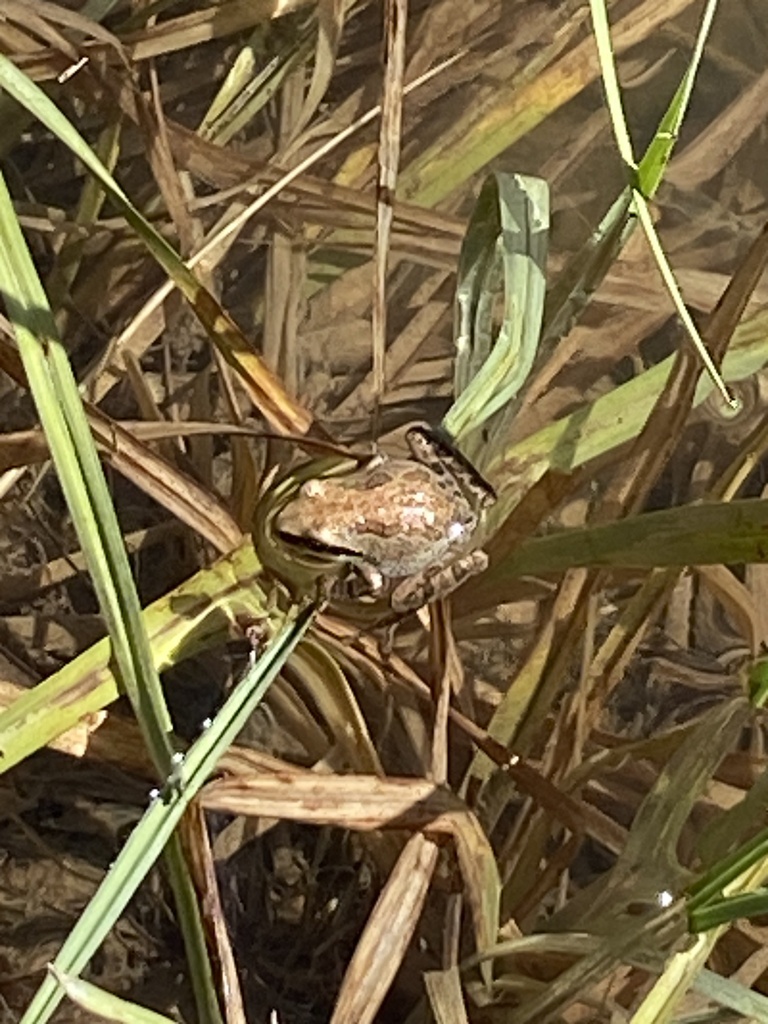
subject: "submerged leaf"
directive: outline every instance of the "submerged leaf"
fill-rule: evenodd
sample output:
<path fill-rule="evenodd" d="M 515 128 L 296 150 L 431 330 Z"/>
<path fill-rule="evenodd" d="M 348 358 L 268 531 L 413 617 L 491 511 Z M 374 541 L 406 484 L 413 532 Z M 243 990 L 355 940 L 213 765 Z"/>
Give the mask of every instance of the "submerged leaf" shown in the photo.
<path fill-rule="evenodd" d="M 458 271 L 455 338 L 457 352 L 454 385 L 456 401 L 444 418 L 444 426 L 457 439 L 477 428 L 516 396 L 527 377 L 536 355 L 543 312 L 549 225 L 549 196 L 547 184 L 541 178 L 497 173 L 487 179 L 479 195 L 462 247 Z M 497 331 L 494 324 L 495 304 L 500 293 L 502 300 L 501 323 Z"/>

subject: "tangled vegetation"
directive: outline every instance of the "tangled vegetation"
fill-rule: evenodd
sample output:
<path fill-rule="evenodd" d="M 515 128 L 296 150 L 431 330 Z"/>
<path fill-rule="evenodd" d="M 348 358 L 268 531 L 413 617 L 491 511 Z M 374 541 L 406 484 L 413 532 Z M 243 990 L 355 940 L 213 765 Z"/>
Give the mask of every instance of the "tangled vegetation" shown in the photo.
<path fill-rule="evenodd" d="M 3 529 L 0 755 L 2 798 L 0 1005 L 6 1021 L 86 1018 L 301 1023 L 768 1021 L 764 951 L 768 861 L 762 707 L 766 699 L 765 374 L 768 351 L 765 20 L 758 0 L 640 0 L 484 3 L 324 0 L 155 0 L 4 0 L 0 7 L 0 247 Z M 462 544 L 415 554 L 363 517 L 369 543 L 351 542 L 338 523 L 374 472 L 390 487 L 414 421 L 443 431 L 416 433 L 432 487 L 460 484 Z M 308 481 L 328 502 L 328 524 L 287 516 Z"/>

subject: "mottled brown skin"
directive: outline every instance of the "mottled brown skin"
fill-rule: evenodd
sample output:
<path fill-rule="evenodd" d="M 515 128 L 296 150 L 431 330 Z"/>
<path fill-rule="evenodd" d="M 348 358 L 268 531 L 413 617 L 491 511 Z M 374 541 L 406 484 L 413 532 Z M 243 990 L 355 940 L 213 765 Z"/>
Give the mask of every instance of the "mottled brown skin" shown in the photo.
<path fill-rule="evenodd" d="M 487 562 L 484 553 L 472 550 L 480 509 L 489 495 L 478 496 L 474 485 L 469 485 L 446 461 L 420 434 L 412 449 L 421 460 L 427 454 L 430 464 L 414 459 L 378 459 L 343 477 L 308 480 L 278 516 L 277 529 L 288 539 L 328 548 L 353 562 L 374 594 L 389 591 L 394 610 L 407 610 L 450 592 L 468 575 L 482 570 Z"/>

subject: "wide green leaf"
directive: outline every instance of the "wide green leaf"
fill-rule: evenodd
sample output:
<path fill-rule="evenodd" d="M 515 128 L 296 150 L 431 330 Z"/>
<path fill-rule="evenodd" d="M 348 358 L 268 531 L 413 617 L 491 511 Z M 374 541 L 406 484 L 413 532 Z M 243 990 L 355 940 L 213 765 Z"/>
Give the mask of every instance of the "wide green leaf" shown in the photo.
<path fill-rule="evenodd" d="M 517 395 L 528 376 L 536 354 L 543 314 L 549 225 L 549 186 L 541 179 L 522 175 L 497 173 L 488 177 L 483 185 L 465 235 L 459 261 L 456 300 L 454 403 L 444 418 L 444 427 L 458 439 L 475 430 Z"/>

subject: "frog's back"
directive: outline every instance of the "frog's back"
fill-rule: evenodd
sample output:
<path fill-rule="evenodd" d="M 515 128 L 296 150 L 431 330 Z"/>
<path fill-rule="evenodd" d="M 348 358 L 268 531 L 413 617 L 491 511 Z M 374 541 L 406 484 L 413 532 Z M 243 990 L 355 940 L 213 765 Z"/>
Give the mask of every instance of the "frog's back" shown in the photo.
<path fill-rule="evenodd" d="M 313 480 L 304 485 L 296 499 L 285 508 L 278 519 L 278 528 L 290 536 L 343 552 L 378 569 L 386 578 L 406 577 L 451 559 L 468 544 L 477 523 L 476 512 L 458 487 L 453 486 L 449 478 L 414 460 L 386 459 L 342 477 Z"/>
<path fill-rule="evenodd" d="M 364 479 L 356 481 L 353 498 L 349 490 L 338 498 L 346 499 L 346 517 L 339 508 L 335 517 L 336 531 L 346 545 L 377 566 L 386 577 L 408 576 L 438 562 L 465 542 L 477 523 L 474 512 L 461 494 L 445 484 L 444 479 L 427 467 L 409 460 L 390 460 L 364 473 Z M 347 485 L 350 481 L 338 481 L 339 485 Z M 353 508 L 356 515 L 348 515 Z"/>

